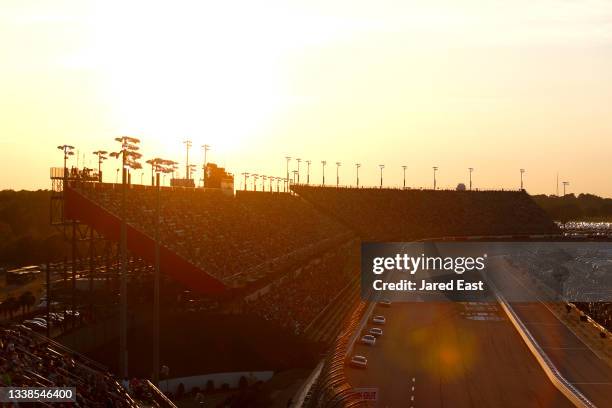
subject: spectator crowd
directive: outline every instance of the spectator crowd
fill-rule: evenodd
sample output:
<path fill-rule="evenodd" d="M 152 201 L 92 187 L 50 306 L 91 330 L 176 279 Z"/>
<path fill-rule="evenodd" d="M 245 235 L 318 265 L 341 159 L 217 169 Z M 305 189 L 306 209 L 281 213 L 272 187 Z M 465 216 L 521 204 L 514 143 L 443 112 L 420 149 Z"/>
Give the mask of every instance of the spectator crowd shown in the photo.
<path fill-rule="evenodd" d="M 76 387 L 76 403 L 53 404 L 53 406 L 108 407 L 133 407 L 137 406 L 131 398 L 111 374 L 102 370 L 96 363 L 81 356 L 73 353 L 41 336 L 37 335 L 30 330 L 19 326 L 12 326 L 8 328 L 0 328 L 0 387 Z"/>
<path fill-rule="evenodd" d="M 357 274 L 358 269 L 355 244 L 349 243 L 310 262 L 310 263 L 267 287 L 265 292 L 244 304 L 244 312 L 249 313 L 255 313 L 267 320 L 273 320 L 297 334 L 303 333 L 309 325 L 351 281 Z"/>
<path fill-rule="evenodd" d="M 184 188 L 163 188 L 160 194 L 160 239 L 163 245 L 187 259 L 208 273 L 222 280 L 228 280 L 235 276 L 245 274 L 251 269 L 273 264 L 281 257 L 348 233 L 343 227 L 329 217 L 320 213 L 311 205 L 297 197 L 284 193 L 242 192 L 235 197 L 214 191 Z M 157 190 L 140 186 L 132 186 L 128 190 L 126 200 L 127 222 L 152 237 L 155 235 Z M 83 183 L 79 191 L 115 215 L 120 215 L 121 189 L 111 184 Z"/>
<path fill-rule="evenodd" d="M 518 235 L 558 233 L 558 229 L 545 212 L 523 191 L 467 191 L 445 190 L 407 190 L 395 189 L 315 187 L 300 185 L 292 188 L 302 197 L 327 214 L 339 220 L 356 232 L 365 241 L 407 241 L 424 238 L 506 235 Z"/>

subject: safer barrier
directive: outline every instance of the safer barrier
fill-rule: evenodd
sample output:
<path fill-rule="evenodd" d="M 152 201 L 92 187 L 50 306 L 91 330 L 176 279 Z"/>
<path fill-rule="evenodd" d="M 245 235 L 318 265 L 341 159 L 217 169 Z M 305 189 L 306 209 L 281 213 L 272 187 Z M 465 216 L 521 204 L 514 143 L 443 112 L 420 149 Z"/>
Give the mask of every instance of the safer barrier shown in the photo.
<path fill-rule="evenodd" d="M 514 311 L 511 306 L 497 289 L 494 284 L 487 279 L 489 287 L 492 288 L 502 308 L 544 371 L 547 376 L 556 388 L 577 407 L 582 408 L 597 408 L 594 404 L 568 381 L 563 376 L 556 367 L 552 361 L 537 342 L 531 333 Z"/>

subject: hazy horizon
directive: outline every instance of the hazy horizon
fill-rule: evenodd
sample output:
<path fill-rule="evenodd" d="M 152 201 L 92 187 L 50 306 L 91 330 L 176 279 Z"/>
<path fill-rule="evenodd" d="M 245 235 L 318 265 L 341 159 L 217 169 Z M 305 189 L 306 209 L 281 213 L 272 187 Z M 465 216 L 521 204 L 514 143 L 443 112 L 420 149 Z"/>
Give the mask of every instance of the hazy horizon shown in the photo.
<path fill-rule="evenodd" d="M 201 144 L 212 145 L 208 158 L 237 175 L 244 171 L 284 177 L 286 155 L 302 158 L 301 181 L 305 181 L 305 160 L 312 160 L 311 183 L 321 183 L 321 160 L 327 160 L 326 183 L 335 185 L 335 161 L 342 162 L 340 184 L 355 184 L 355 162 L 361 163 L 360 184 L 379 185 L 379 164 L 385 164 L 385 187 L 402 185 L 402 164 L 407 166 L 407 186 L 432 188 L 432 166 L 438 166 L 438 187 L 449 188 L 468 181 L 468 167 L 473 167 L 474 188 L 519 188 L 519 168 L 525 168 L 525 186 L 530 194 L 555 194 L 556 179 L 570 182 L 567 192 L 612 196 L 611 172 L 612 127 L 609 104 L 612 99 L 612 3 L 594 0 L 582 1 L 552 0 L 537 2 L 466 1 L 378 2 L 319 1 L 297 2 L 280 1 L 204 3 L 196 1 L 151 2 L 108 2 L 8 0 L 0 8 L 4 52 L 0 69 L 1 161 L 0 190 L 50 188 L 48 167 L 63 165 L 59 144 L 74 144 L 88 167 L 97 167 L 92 151 L 115 149 L 114 137 L 126 134 L 141 137 L 145 159 L 157 156 L 180 161 L 184 172 L 184 139 L 194 140 L 190 161 L 202 166 Z M 106 181 L 114 181 L 115 160 L 106 161 Z M 236 187 L 241 188 L 242 177 L 236 177 Z"/>

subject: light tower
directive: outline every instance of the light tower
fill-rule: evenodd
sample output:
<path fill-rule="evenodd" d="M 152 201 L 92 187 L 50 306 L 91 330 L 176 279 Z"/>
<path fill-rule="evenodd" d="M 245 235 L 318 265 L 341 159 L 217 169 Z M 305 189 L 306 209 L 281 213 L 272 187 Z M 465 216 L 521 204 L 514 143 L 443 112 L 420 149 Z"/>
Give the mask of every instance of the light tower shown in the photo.
<path fill-rule="evenodd" d="M 325 186 L 325 167 L 327 163 L 324 159 L 322 162 L 321 160 L 322 168 L 322 185 Z"/>
<path fill-rule="evenodd" d="M 122 188 L 120 212 L 121 221 L 120 236 L 121 269 L 120 294 L 120 361 L 119 372 L 122 377 L 128 377 L 127 342 L 127 231 L 126 208 L 126 197 L 128 169 L 138 169 L 143 168 L 138 161 L 142 155 L 138 153 L 140 140 L 136 138 L 128 136 L 116 137 L 115 141 L 121 143 L 121 149 L 117 152 L 110 153 L 110 156 L 121 160 L 122 166 Z M 76 266 L 73 261 L 73 273 Z"/>
<path fill-rule="evenodd" d="M 436 175 L 438 168 L 437 166 L 434 166 L 432 167 L 433 171 L 433 189 L 436 190 L 437 186 L 437 182 Z"/>
<path fill-rule="evenodd" d="M 566 188 L 570 183 L 567 181 L 562 181 L 563 189 L 563 194 L 564 198 L 566 194 Z"/>
<path fill-rule="evenodd" d="M 253 180 L 254 180 L 253 182 L 253 186 L 254 190 L 252 191 L 257 191 L 257 181 L 259 177 L 259 175 L 257 174 L 252 174 Z"/>
<path fill-rule="evenodd" d="M 361 166 L 361 164 L 359 163 L 355 163 L 356 171 L 356 185 L 358 189 L 359 187 L 359 169 Z"/>
<path fill-rule="evenodd" d="M 210 145 L 206 144 L 205 144 L 201 146 L 203 150 L 203 157 L 204 159 L 202 168 L 203 172 L 202 180 L 203 182 L 203 187 L 206 187 L 206 180 L 207 176 L 206 172 L 207 158 L 207 153 L 210 149 Z"/>
<path fill-rule="evenodd" d="M 155 229 L 154 235 L 155 241 L 154 290 L 154 308 L 153 331 L 153 371 L 152 380 L 154 384 L 158 384 L 160 371 L 160 349 L 159 345 L 160 323 L 160 194 L 161 187 L 160 180 L 160 173 L 164 175 L 173 171 L 171 167 L 177 163 L 170 160 L 166 160 L 159 158 L 155 158 L 147 161 L 152 167 L 152 171 L 155 175 L 155 179 L 153 183 L 156 187 Z"/>
<path fill-rule="evenodd" d="M 247 189 L 247 181 L 250 174 L 251 173 L 246 172 L 242 172 L 244 173 L 240 173 L 244 176 L 244 191 L 248 190 Z"/>
<path fill-rule="evenodd" d="M 108 152 L 103 150 L 99 150 L 92 153 L 98 157 L 98 181 L 102 183 L 102 175 L 101 166 L 103 161 L 107 159 L 107 156 Z"/>
<path fill-rule="evenodd" d="M 385 167 L 385 165 L 383 164 L 379 164 L 380 172 L 380 186 L 381 190 L 383 186 L 383 170 Z"/>
<path fill-rule="evenodd" d="M 472 188 L 472 173 L 474 169 L 475 168 L 470 167 L 468 168 L 469 172 L 469 189 L 471 192 Z"/>
<path fill-rule="evenodd" d="M 182 142 L 186 145 L 186 167 L 185 165 L 186 171 L 186 179 L 190 179 L 190 175 L 189 158 L 189 149 L 190 149 L 192 145 L 192 141 L 188 139 Z"/>
<path fill-rule="evenodd" d="M 288 183 L 289 177 L 289 163 L 291 159 L 290 155 L 285 157 L 286 161 L 286 179 Z"/>
<path fill-rule="evenodd" d="M 298 158 L 296 159 L 297 163 L 297 182 L 299 185 L 300 181 L 300 164 L 302 160 L 301 158 Z M 294 181 L 295 183 L 295 180 Z"/>
<path fill-rule="evenodd" d="M 337 181 L 337 185 L 336 183 L 337 189 L 339 186 L 339 167 L 341 166 L 341 162 L 337 161 L 339 162 L 336 162 L 336 171 Z"/>
<path fill-rule="evenodd" d="M 309 185 L 309 180 L 310 170 L 311 160 L 308 160 L 306 161 L 307 165 L 307 185 Z"/>
<path fill-rule="evenodd" d="M 68 179 L 67 161 L 69 157 L 70 156 L 74 155 L 74 146 L 68 145 L 62 145 L 56 147 L 60 150 L 63 151 L 64 157 L 63 156 L 64 164 L 64 179 Z"/>
<path fill-rule="evenodd" d="M 523 190 L 524 190 L 523 179 L 523 174 L 525 173 L 525 169 L 521 168 L 520 171 L 520 189 Z"/>
<path fill-rule="evenodd" d="M 407 188 L 406 187 L 406 172 L 407 166 L 405 165 L 402 166 L 403 172 L 403 189 Z"/>

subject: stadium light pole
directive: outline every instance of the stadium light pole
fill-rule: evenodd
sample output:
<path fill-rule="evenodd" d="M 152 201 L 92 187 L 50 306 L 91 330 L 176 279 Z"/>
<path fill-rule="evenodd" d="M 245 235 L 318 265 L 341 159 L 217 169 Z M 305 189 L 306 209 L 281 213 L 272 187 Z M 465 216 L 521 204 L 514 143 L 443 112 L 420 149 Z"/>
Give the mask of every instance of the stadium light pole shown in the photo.
<path fill-rule="evenodd" d="M 98 157 L 98 181 L 102 183 L 102 172 L 101 170 L 102 162 L 107 159 L 107 156 L 108 152 L 103 150 L 99 150 L 92 153 Z"/>
<path fill-rule="evenodd" d="M 190 149 L 192 145 L 192 141 L 188 139 L 183 141 L 186 147 L 186 179 L 190 179 L 190 175 L 189 170 L 190 170 L 189 163 L 189 149 Z"/>
<path fill-rule="evenodd" d="M 157 160 L 157 158 L 155 159 L 150 159 L 145 161 L 145 163 L 151 165 L 151 185 L 154 186 L 155 186 L 155 160 Z"/>
<path fill-rule="evenodd" d="M 254 174 L 252 175 L 253 179 L 253 188 L 254 190 L 252 191 L 257 191 L 257 181 L 259 177 L 259 175 L 258 174 Z"/>
<path fill-rule="evenodd" d="M 470 167 L 468 168 L 469 172 L 469 189 L 471 192 L 472 188 L 472 173 L 474 169 L 475 168 Z"/>
<path fill-rule="evenodd" d="M 406 187 L 406 172 L 407 166 L 405 165 L 402 166 L 403 170 L 403 189 L 407 188 Z"/>
<path fill-rule="evenodd" d="M 172 179 L 173 179 L 177 178 L 175 177 L 175 173 L 177 172 L 179 168 L 178 164 L 176 164 L 172 166 L 172 171 L 171 186 L 172 184 Z"/>
<path fill-rule="evenodd" d="M 300 181 L 300 164 L 302 160 L 301 158 L 298 158 L 296 159 L 297 163 L 297 182 L 299 185 Z"/>
<path fill-rule="evenodd" d="M 309 185 L 310 170 L 311 160 L 306 160 L 307 166 L 307 185 Z"/>
<path fill-rule="evenodd" d="M 204 160 L 202 169 L 203 171 L 202 182 L 203 180 L 203 187 L 206 187 L 206 180 L 207 176 L 206 172 L 207 158 L 207 153 L 210 149 L 210 145 L 206 144 L 205 144 L 203 145 L 202 145 Z"/>
<path fill-rule="evenodd" d="M 197 166 L 195 164 L 191 164 L 188 166 L 189 168 L 190 179 L 189 177 L 190 180 L 192 175 L 194 178 L 194 186 L 195 184 L 195 178 L 196 170 Z"/>
<path fill-rule="evenodd" d="M 359 163 L 355 163 L 356 171 L 356 185 L 358 189 L 359 187 L 359 169 L 361 166 L 361 164 Z"/>
<path fill-rule="evenodd" d="M 265 184 L 267 177 L 268 176 L 262 175 L 261 174 L 262 184 L 262 192 L 265 192 L 265 186 L 266 188 Z"/>
<path fill-rule="evenodd" d="M 126 210 L 126 189 L 128 169 L 138 169 L 143 168 L 138 161 L 142 155 L 138 153 L 140 140 L 136 138 L 128 136 L 116 137 L 115 141 L 121 143 L 121 149 L 117 152 L 110 153 L 110 156 L 121 160 L 122 168 L 121 220 L 121 238 L 120 242 L 121 256 L 121 272 L 120 295 L 120 363 L 119 370 L 123 378 L 128 378 L 127 345 L 127 233 Z"/>
<path fill-rule="evenodd" d="M 324 159 L 322 162 L 321 160 L 322 168 L 322 186 L 325 186 L 325 167 L 327 163 Z"/>
<path fill-rule="evenodd" d="M 438 168 L 437 166 L 434 166 L 432 167 L 433 171 L 433 189 L 436 190 L 437 186 L 437 182 L 436 175 Z"/>
<path fill-rule="evenodd" d="M 286 180 L 289 180 L 289 162 L 291 161 L 291 157 L 289 156 L 287 156 L 285 157 L 286 161 Z"/>
<path fill-rule="evenodd" d="M 160 370 L 160 349 L 159 345 L 160 323 L 160 235 L 160 212 L 161 192 L 160 175 L 172 172 L 172 166 L 176 164 L 175 162 L 158 158 L 146 161 L 152 165 L 156 180 L 156 198 L 155 221 L 155 254 L 154 277 L 154 303 L 153 336 L 153 375 L 152 377 L 153 383 L 157 386 L 159 382 Z"/>
<path fill-rule="evenodd" d="M 64 168 L 64 179 L 68 179 L 67 163 L 68 157 L 74 155 L 73 149 L 74 151 L 74 146 L 68 145 L 62 145 L 56 147 L 63 152 Z"/>
<path fill-rule="evenodd" d="M 240 173 L 244 176 L 244 191 L 248 190 L 247 189 L 247 180 L 250 174 L 247 172 L 242 172 L 244 173 Z"/>
<path fill-rule="evenodd" d="M 523 190 L 524 190 L 523 179 L 523 174 L 525 173 L 525 169 L 521 168 L 520 171 L 520 189 Z"/>
<path fill-rule="evenodd" d="M 385 167 L 384 163 L 379 165 L 380 171 L 380 186 L 381 190 L 383 186 L 383 170 Z"/>
<path fill-rule="evenodd" d="M 567 181 L 562 181 L 563 189 L 563 195 L 565 198 L 566 194 L 566 188 L 570 183 Z"/>
<path fill-rule="evenodd" d="M 339 162 L 336 162 L 336 171 L 337 181 L 336 185 L 338 189 L 339 186 L 339 167 L 341 166 L 341 162 L 337 161 Z"/>

